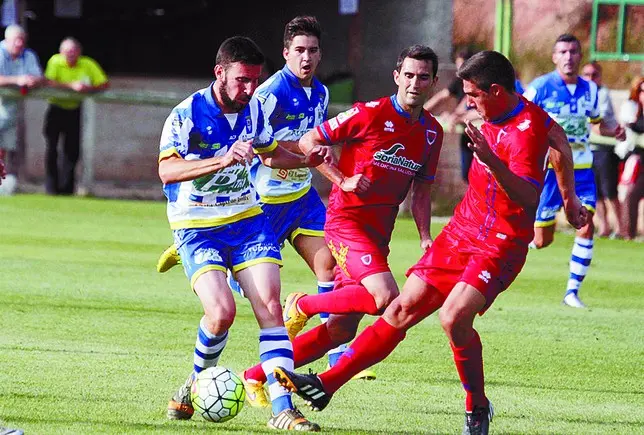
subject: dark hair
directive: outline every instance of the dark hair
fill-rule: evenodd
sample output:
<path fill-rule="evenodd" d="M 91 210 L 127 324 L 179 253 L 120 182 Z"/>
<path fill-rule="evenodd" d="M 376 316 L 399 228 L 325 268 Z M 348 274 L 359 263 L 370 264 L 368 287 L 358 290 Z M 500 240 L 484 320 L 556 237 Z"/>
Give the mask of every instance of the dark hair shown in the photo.
<path fill-rule="evenodd" d="M 459 58 L 463 59 L 464 61 L 469 59 L 470 58 L 475 54 L 475 50 L 470 47 L 464 47 L 466 48 L 462 48 L 455 52 L 454 59 L 455 60 Z"/>
<path fill-rule="evenodd" d="M 573 42 L 577 43 L 578 46 L 581 52 L 581 43 L 577 37 L 571 34 L 565 33 L 566 34 L 561 34 L 556 40 L 554 45 L 553 46 L 553 50 L 557 43 L 562 42 L 570 43 Z"/>
<path fill-rule="evenodd" d="M 250 65 L 262 65 L 265 59 L 264 55 L 254 41 L 247 37 L 235 36 L 225 40 L 219 47 L 216 57 L 216 64 L 222 66 L 226 69 L 230 64 L 238 62 Z"/>
<path fill-rule="evenodd" d="M 501 53 L 494 51 L 481 51 L 463 63 L 456 74 L 458 78 L 472 82 L 481 90 L 488 92 L 492 84 L 497 84 L 503 87 L 509 92 L 515 92 L 515 71 L 510 61 Z"/>
<path fill-rule="evenodd" d="M 300 16 L 296 17 L 286 24 L 283 39 L 284 48 L 288 48 L 295 37 L 300 35 L 313 36 L 317 38 L 319 43 L 321 43 L 321 27 L 316 17 L 312 16 Z"/>
<path fill-rule="evenodd" d="M 586 66 L 591 66 L 597 70 L 601 75 L 602 71 L 602 66 L 595 60 L 593 60 L 589 62 L 585 64 L 584 64 L 582 68 Z"/>
<path fill-rule="evenodd" d="M 397 60 L 396 69 L 399 73 L 405 58 L 410 58 L 418 60 L 431 61 L 432 63 L 433 77 L 436 77 L 438 68 L 438 58 L 436 54 L 430 47 L 422 45 L 412 45 L 412 46 L 405 48 L 400 54 Z"/>

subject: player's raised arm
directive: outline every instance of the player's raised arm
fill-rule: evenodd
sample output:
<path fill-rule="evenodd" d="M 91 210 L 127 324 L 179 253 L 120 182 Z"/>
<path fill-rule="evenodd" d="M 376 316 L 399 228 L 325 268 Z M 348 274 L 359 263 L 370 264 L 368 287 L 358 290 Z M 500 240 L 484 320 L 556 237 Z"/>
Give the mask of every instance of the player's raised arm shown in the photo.
<path fill-rule="evenodd" d="M 539 191 L 532 183 L 513 173 L 501 160 L 497 155 L 493 153 L 483 134 L 468 120 L 466 123 L 466 131 L 472 140 L 469 146 L 475 154 L 478 160 L 486 165 L 493 174 L 499 184 L 507 194 L 510 199 L 518 204 L 525 209 L 536 209 L 539 201 Z"/>
<path fill-rule="evenodd" d="M 200 160 L 186 160 L 175 154 L 160 159 L 159 164 L 158 173 L 161 180 L 164 184 L 176 183 L 195 179 L 218 171 L 236 163 L 245 162 L 250 163 L 253 155 L 252 148 L 250 141 L 245 142 L 239 141 L 232 145 L 228 152 L 224 156 L 211 158 Z"/>
<path fill-rule="evenodd" d="M 158 172 L 161 181 L 165 184 L 181 182 L 195 179 L 210 174 L 239 162 L 250 162 L 253 157 L 252 141 L 236 141 L 223 156 L 192 160 L 186 159 L 192 123 L 185 120 L 176 110 L 171 115 L 166 119 L 161 136 Z"/>
<path fill-rule="evenodd" d="M 363 193 L 368 189 L 372 182 L 362 173 L 355 174 L 351 176 L 346 176 L 339 170 L 337 166 L 327 159 L 323 164 L 317 166 L 317 169 L 323 176 L 346 192 Z M 314 150 L 320 147 L 326 147 L 331 151 L 330 145 L 320 135 L 317 129 L 313 129 L 305 134 L 299 141 L 299 146 L 303 153 L 310 153 Z"/>
<path fill-rule="evenodd" d="M 567 219 L 572 226 L 578 229 L 584 226 L 587 220 L 587 210 L 582 204 L 575 191 L 574 164 L 572 152 L 568 139 L 562 127 L 554 122 L 548 134 L 548 139 L 550 147 L 549 160 L 553 167 L 557 179 L 557 183 L 561 194 Z"/>
<path fill-rule="evenodd" d="M 330 147 L 317 145 L 313 147 L 303 155 L 293 153 L 279 143 L 275 149 L 268 153 L 258 154 L 264 165 L 272 168 L 287 169 L 293 169 L 307 167 L 315 167 L 326 162 L 329 163 L 332 159 Z"/>

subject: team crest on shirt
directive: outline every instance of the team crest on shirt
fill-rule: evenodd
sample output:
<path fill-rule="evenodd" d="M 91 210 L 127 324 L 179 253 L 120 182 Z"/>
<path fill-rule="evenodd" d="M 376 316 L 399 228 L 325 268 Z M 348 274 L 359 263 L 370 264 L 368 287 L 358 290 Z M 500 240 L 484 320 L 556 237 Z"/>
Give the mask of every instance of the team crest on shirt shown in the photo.
<path fill-rule="evenodd" d="M 249 116 L 247 117 L 246 118 L 246 131 L 249 135 L 252 131 L 252 121 L 250 116 Z"/>
<path fill-rule="evenodd" d="M 436 131 L 429 129 L 427 129 L 426 132 L 426 138 L 427 142 L 429 145 L 433 145 L 438 135 Z"/>
<path fill-rule="evenodd" d="M 372 255 L 370 254 L 366 254 L 361 257 L 361 262 L 362 260 L 363 264 L 368 266 L 371 265 L 372 261 Z"/>

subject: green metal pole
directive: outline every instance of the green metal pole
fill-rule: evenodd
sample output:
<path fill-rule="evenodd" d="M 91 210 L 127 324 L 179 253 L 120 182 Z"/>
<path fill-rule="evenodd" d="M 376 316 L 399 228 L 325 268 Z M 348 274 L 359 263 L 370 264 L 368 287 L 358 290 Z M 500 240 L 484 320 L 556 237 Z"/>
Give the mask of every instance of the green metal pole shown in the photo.
<path fill-rule="evenodd" d="M 625 12 L 626 6 L 624 1 L 619 6 L 618 19 L 617 28 L 617 32 L 616 50 L 618 54 L 623 54 L 624 31 L 625 17 Z"/>
<path fill-rule="evenodd" d="M 598 14 L 599 4 L 597 0 L 593 1 L 592 9 L 591 32 L 590 46 L 590 50 L 591 60 L 593 60 L 597 51 L 597 34 L 598 18 Z"/>
<path fill-rule="evenodd" d="M 503 0 L 496 0 L 495 28 L 494 49 L 495 51 L 502 52 L 502 37 L 503 15 Z"/>
<path fill-rule="evenodd" d="M 503 23 L 502 46 L 502 54 L 509 58 L 511 50 L 512 28 L 512 0 L 504 0 L 503 5 Z"/>

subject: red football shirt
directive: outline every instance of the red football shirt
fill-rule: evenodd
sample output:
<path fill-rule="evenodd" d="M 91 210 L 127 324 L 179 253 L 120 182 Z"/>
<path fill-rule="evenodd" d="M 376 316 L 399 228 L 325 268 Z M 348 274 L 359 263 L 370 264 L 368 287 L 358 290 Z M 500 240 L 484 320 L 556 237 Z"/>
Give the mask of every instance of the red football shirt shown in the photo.
<path fill-rule="evenodd" d="M 514 110 L 502 119 L 484 123 L 481 130 L 493 151 L 514 174 L 532 183 L 539 192 L 543 187 L 549 145 L 547 136 L 553 121 L 544 111 L 532 103 L 520 96 L 520 102 Z M 512 201 L 498 183 L 487 167 L 475 158 L 469 173 L 469 185 L 464 198 L 456 208 L 453 219 L 454 223 L 470 232 L 475 233 L 480 240 L 485 240 L 490 236 L 504 239 L 508 237 L 515 238 L 528 242 L 532 240 L 534 233 L 533 227 L 536 209 L 527 211 L 518 204 Z"/>
<path fill-rule="evenodd" d="M 443 139 L 442 128 L 435 118 L 425 110 L 418 121 L 411 121 L 409 114 L 402 110 L 395 95 L 364 103 L 360 103 L 317 127 L 317 132 L 331 144 L 343 144 L 338 167 L 346 177 L 362 173 L 371 180 L 371 187 L 364 194 L 347 193 L 334 185 L 329 198 L 326 227 L 330 229 L 355 229 L 362 232 L 377 244 L 388 244 L 390 239 L 400 203 L 405 199 L 412 182 L 433 183 Z"/>

